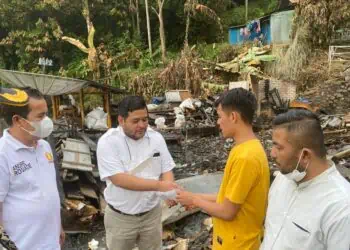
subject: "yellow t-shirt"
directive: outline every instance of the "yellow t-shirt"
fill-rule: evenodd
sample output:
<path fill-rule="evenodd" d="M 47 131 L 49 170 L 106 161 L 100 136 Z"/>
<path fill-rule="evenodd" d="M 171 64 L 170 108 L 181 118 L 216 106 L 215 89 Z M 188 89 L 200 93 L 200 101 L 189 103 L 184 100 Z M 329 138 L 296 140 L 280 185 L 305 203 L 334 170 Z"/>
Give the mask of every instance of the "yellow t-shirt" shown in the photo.
<path fill-rule="evenodd" d="M 259 249 L 263 231 L 263 222 L 265 217 L 267 205 L 268 192 L 270 184 L 270 177 L 267 157 L 261 144 L 257 139 L 253 139 L 238 145 L 231 150 L 226 166 L 223 179 L 217 199 L 217 203 L 223 203 L 225 198 L 229 200 L 233 203 L 241 205 L 240 209 L 232 221 L 226 221 L 216 218 L 213 219 L 214 226 L 213 241 L 213 250 L 255 250 Z"/>

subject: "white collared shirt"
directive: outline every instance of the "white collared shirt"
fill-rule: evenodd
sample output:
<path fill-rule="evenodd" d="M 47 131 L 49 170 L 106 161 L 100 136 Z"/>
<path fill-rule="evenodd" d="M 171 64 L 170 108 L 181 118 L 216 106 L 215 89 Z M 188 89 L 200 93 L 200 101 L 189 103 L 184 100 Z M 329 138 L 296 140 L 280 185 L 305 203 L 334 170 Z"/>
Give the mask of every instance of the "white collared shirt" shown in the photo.
<path fill-rule="evenodd" d="M 26 146 L 11 136 L 6 129 L 2 138 L 0 138 L 0 200 L 3 204 L 3 224 L 6 231 L 20 250 L 60 250 L 59 239 L 61 226 L 60 207 L 60 201 L 57 188 L 56 179 L 56 175 L 52 152 L 49 144 L 43 140 L 39 140 L 36 148 Z"/>
<path fill-rule="evenodd" d="M 133 191 L 124 189 L 113 184 L 108 178 L 119 173 L 128 173 L 139 164 L 148 158 L 152 156 L 152 166 L 134 175 L 141 178 L 159 180 L 162 173 L 169 172 L 174 168 L 175 164 L 168 150 L 163 136 L 149 127 L 144 137 L 138 140 L 134 140 L 125 135 L 124 130 L 120 127 L 109 129 L 100 139 L 98 143 L 97 152 L 98 167 L 101 180 L 106 181 L 107 187 L 104 192 L 106 201 L 115 208 L 125 213 L 134 214 L 145 212 L 150 210 L 160 203 L 160 199 L 156 192 L 152 191 Z"/>
<path fill-rule="evenodd" d="M 276 178 L 270 190 L 267 214 L 265 225 L 265 234 L 263 243 L 260 250 L 285 250 L 289 249 L 302 250 L 350 250 L 350 184 L 341 175 L 336 168 L 333 162 L 329 162 L 332 166 L 323 173 L 310 181 L 297 185 L 295 182 L 288 179 L 280 173 Z"/>

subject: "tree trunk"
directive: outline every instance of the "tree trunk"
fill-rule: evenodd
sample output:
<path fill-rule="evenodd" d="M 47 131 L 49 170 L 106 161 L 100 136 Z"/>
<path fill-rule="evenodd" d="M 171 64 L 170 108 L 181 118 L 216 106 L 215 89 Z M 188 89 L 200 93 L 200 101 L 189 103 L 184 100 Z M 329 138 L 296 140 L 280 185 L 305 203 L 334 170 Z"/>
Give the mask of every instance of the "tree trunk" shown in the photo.
<path fill-rule="evenodd" d="M 248 22 L 248 0 L 245 0 L 245 21 Z"/>
<path fill-rule="evenodd" d="M 153 53 L 152 52 L 152 46 L 151 35 L 150 22 L 149 13 L 148 0 L 145 0 L 146 13 L 147 25 L 148 38 L 148 42 L 150 55 L 151 57 Z"/>
<path fill-rule="evenodd" d="M 136 28 L 137 29 L 135 20 L 136 6 L 134 4 L 134 0 L 130 0 L 129 5 L 129 11 L 131 19 L 131 22 L 132 26 L 130 32 L 130 37 L 132 38 L 136 38 L 137 36 L 137 32 Z"/>
<path fill-rule="evenodd" d="M 137 0 L 135 1 L 136 9 L 136 19 L 137 33 L 139 40 L 141 36 L 140 21 L 139 5 L 139 0 Z"/>
<path fill-rule="evenodd" d="M 187 13 L 186 28 L 185 35 L 185 39 L 184 44 L 186 48 L 188 45 L 189 27 L 190 29 L 190 13 Z"/>
<path fill-rule="evenodd" d="M 161 46 L 162 56 L 162 60 L 164 64 L 166 61 L 166 40 L 164 26 L 163 11 L 163 7 L 165 0 L 158 0 L 159 11 L 158 16 L 160 25 L 159 26 L 159 30 Z"/>
<path fill-rule="evenodd" d="M 83 0 L 83 8 L 82 13 L 86 21 L 88 33 L 88 38 L 87 40 L 88 44 L 88 48 L 80 41 L 76 39 L 69 37 L 63 36 L 61 39 L 68 42 L 76 47 L 85 53 L 88 54 L 88 64 L 93 74 L 93 80 L 98 80 L 100 77 L 99 61 L 98 58 L 97 51 L 94 45 L 94 41 L 95 29 L 92 22 L 90 18 L 90 14 L 89 9 L 88 0 Z"/>

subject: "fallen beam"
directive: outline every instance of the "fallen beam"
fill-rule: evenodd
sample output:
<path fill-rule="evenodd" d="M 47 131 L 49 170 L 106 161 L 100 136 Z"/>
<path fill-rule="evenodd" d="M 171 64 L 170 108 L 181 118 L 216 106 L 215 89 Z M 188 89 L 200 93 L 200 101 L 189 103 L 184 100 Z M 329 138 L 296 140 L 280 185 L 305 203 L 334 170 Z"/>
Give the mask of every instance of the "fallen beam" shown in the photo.
<path fill-rule="evenodd" d="M 337 153 L 332 156 L 331 155 L 331 159 L 339 159 L 343 158 L 348 157 L 350 156 L 350 149 L 348 149 Z"/>
<path fill-rule="evenodd" d="M 340 129 L 342 130 L 327 131 L 324 132 L 324 135 L 328 135 L 337 134 L 346 133 L 347 131 L 347 129 Z"/>

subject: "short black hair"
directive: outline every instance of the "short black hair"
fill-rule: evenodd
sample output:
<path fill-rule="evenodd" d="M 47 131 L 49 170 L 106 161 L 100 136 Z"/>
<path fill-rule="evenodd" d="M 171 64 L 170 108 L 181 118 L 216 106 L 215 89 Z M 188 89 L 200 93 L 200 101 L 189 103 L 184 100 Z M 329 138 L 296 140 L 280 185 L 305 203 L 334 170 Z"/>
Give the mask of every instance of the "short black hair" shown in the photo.
<path fill-rule="evenodd" d="M 234 88 L 225 93 L 215 102 L 216 106 L 222 105 L 221 106 L 224 111 L 234 111 L 238 112 L 241 116 L 243 121 L 251 125 L 253 122 L 254 115 L 257 108 L 257 101 L 254 94 L 251 92 L 245 89 L 241 88 Z"/>
<path fill-rule="evenodd" d="M 16 115 L 26 118 L 30 112 L 29 104 L 28 104 L 24 106 L 17 106 L 3 105 L 2 112 L 2 113 L 7 124 L 11 127 L 13 124 L 12 118 Z M 30 88 L 22 88 L 21 90 L 25 91 L 27 94 L 29 98 L 33 98 L 38 100 L 43 99 L 44 99 L 44 97 L 40 91 L 36 89 Z"/>
<path fill-rule="evenodd" d="M 320 121 L 316 114 L 310 111 L 301 109 L 292 109 L 285 113 L 279 115 L 274 119 L 273 124 L 273 128 L 283 128 L 293 135 L 291 137 L 291 142 L 295 149 L 299 149 L 306 148 L 310 149 L 319 157 L 325 159 L 327 154 L 324 142 L 324 136 Z"/>
<path fill-rule="evenodd" d="M 119 104 L 118 107 L 118 115 L 119 115 L 125 119 L 128 117 L 129 113 L 134 111 L 139 110 L 147 109 L 147 106 L 145 101 L 143 97 L 139 96 L 128 96 L 124 98 L 123 99 Z"/>

